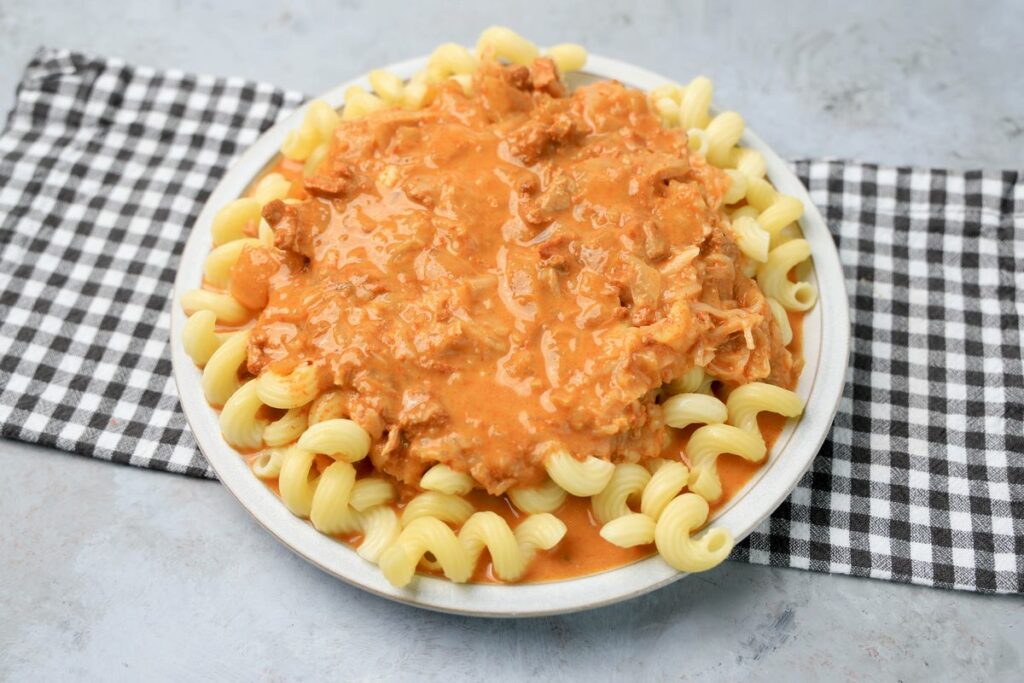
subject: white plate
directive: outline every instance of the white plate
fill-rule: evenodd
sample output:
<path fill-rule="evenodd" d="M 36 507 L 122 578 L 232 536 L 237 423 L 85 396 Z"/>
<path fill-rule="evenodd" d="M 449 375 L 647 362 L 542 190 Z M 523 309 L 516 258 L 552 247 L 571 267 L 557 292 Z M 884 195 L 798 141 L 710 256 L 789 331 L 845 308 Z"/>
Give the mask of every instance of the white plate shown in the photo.
<path fill-rule="evenodd" d="M 638 596 L 683 578 L 656 556 L 624 567 L 586 577 L 554 582 L 517 585 L 457 585 L 441 579 L 419 576 L 404 590 L 389 585 L 377 567 L 363 560 L 347 546 L 321 534 L 288 511 L 221 436 L 216 412 L 207 405 L 200 386 L 200 372 L 185 353 L 180 337 L 185 320 L 180 304 L 181 294 L 200 285 L 204 260 L 211 247 L 211 220 L 220 207 L 241 195 L 257 174 L 274 158 L 288 131 L 299 127 L 306 108 L 302 108 L 267 131 L 232 167 L 209 198 L 186 244 L 175 285 L 171 335 L 174 372 L 183 409 L 200 447 L 221 480 L 247 510 L 285 546 L 324 571 L 375 594 L 412 605 L 451 613 L 509 617 L 555 614 L 594 608 Z M 848 304 L 840 262 L 828 229 L 798 178 L 772 150 L 748 129 L 740 142 L 763 153 L 769 177 L 779 191 L 799 198 L 806 204 L 802 227 L 812 249 L 820 301 L 804 320 L 804 369 L 797 391 L 805 399 L 807 410 L 799 422 L 790 421 L 772 450 L 770 459 L 753 478 L 713 519 L 714 525 L 727 528 L 737 540 L 743 539 L 789 495 L 810 465 L 829 431 L 842 391 L 848 360 L 849 334 Z M 618 61 L 591 55 L 584 72 L 570 77 L 570 85 L 601 79 L 614 79 L 646 91 L 671 80 Z M 341 107 L 345 90 L 353 84 L 370 87 L 365 77 L 342 84 L 321 97 L 333 106 Z M 426 66 L 425 57 L 387 67 L 404 79 Z"/>

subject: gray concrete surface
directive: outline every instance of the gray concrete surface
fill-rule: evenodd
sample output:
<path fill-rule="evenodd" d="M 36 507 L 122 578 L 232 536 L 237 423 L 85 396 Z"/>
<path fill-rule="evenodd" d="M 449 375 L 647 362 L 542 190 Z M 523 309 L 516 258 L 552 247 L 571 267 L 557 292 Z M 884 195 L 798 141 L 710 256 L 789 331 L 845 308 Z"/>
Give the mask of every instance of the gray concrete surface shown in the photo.
<path fill-rule="evenodd" d="M 508 623 L 452 617 L 409 609 L 361 593 L 317 571 L 277 544 L 215 483 L 123 467 L 0 440 L 0 680 L 216 679 L 478 680 L 1020 680 L 1024 659 L 1024 603 L 1019 598 L 982 596 L 733 563 L 627 604 L 571 616 Z M 682 80 L 700 71 L 716 78 L 719 101 L 744 113 L 752 127 L 789 157 L 832 156 L 917 165 L 1020 168 L 1024 150 L 1024 72 L 1019 65 L 1019 37 L 1024 26 L 1024 2 L 982 3 L 604 3 L 569 0 L 514 4 L 374 2 L 256 3 L 249 1 L 151 3 L 0 0 L 0 110 L 9 108 L 20 71 L 38 44 L 64 46 L 162 67 L 247 76 L 316 93 L 367 68 L 421 53 L 442 40 L 472 41 L 478 30 L 491 23 L 508 23 L 540 42 L 579 41 L 606 55 L 630 60 Z"/>

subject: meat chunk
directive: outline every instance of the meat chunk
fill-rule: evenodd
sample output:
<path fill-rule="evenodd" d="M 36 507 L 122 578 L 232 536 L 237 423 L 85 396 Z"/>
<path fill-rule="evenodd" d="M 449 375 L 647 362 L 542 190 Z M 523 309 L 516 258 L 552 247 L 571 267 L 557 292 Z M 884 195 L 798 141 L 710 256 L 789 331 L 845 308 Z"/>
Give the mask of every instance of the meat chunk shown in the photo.
<path fill-rule="evenodd" d="M 561 79 L 554 61 L 546 57 L 539 57 L 534 60 L 530 68 L 530 78 L 533 90 L 539 92 L 544 92 L 554 97 L 563 97 L 566 91 L 565 86 Z"/>

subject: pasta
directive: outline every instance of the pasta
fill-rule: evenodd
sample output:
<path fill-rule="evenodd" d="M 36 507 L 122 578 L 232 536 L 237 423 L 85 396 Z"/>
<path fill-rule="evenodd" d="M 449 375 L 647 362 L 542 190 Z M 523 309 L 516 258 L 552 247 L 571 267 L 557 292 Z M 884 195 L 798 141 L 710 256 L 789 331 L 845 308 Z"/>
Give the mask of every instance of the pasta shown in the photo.
<path fill-rule="evenodd" d="M 767 262 L 760 267 L 757 274 L 757 281 L 766 296 L 774 299 L 787 310 L 806 311 L 817 301 L 817 293 L 813 285 L 807 282 L 793 282 L 788 279 L 789 270 L 810 257 L 810 246 L 805 239 L 794 239 L 773 249 L 769 254 Z"/>
<path fill-rule="evenodd" d="M 581 70 L 585 67 L 587 59 L 587 51 L 580 45 L 566 43 L 554 46 L 547 50 L 546 55 L 552 58 L 561 73 L 567 73 Z"/>
<path fill-rule="evenodd" d="M 570 494 L 583 497 L 594 495 L 603 490 L 610 480 L 615 468 L 612 463 L 590 456 L 583 460 L 578 460 L 566 451 L 558 451 L 549 455 L 545 462 L 545 468 L 552 481 Z"/>
<path fill-rule="evenodd" d="M 530 515 L 512 531 L 504 519 L 492 512 L 476 512 L 468 519 L 457 536 L 445 523 L 434 517 L 419 517 L 405 527 L 396 541 L 380 557 L 380 567 L 390 582 L 399 587 L 407 585 L 423 555 L 429 552 L 436 558 L 446 577 L 453 582 L 460 583 L 467 581 L 483 550 L 488 549 L 497 575 L 504 580 L 513 581 L 519 578 L 534 553 L 540 549 L 549 549 L 558 543 L 566 533 L 566 527 L 558 518 L 548 514 Z"/>
<path fill-rule="evenodd" d="M 398 106 L 402 103 L 404 91 L 404 85 L 400 79 L 392 73 L 385 70 L 378 69 L 370 72 L 368 77 L 372 88 L 376 94 L 387 104 L 393 106 Z"/>
<path fill-rule="evenodd" d="M 257 393 L 264 404 L 276 408 L 287 409 L 296 408 L 306 405 L 318 395 L 319 389 L 316 371 L 312 365 L 300 365 L 285 375 L 270 371 L 262 373 L 257 380 Z"/>
<path fill-rule="evenodd" d="M 231 269 L 237 261 L 243 249 L 248 246 L 261 246 L 262 244 L 259 240 L 242 238 L 228 242 L 212 250 L 206 260 L 204 270 L 207 281 L 213 286 L 223 289 L 227 289 L 230 282 Z"/>
<path fill-rule="evenodd" d="M 389 481 L 376 477 L 367 477 L 356 481 L 353 487 L 349 503 L 354 510 L 361 512 L 367 511 L 374 507 L 392 502 L 396 496 L 395 488 Z"/>
<path fill-rule="evenodd" d="M 266 176 L 258 183 L 253 191 L 253 197 L 262 206 L 275 200 L 285 198 L 290 190 L 291 184 L 285 177 L 277 173 L 271 173 Z"/>
<path fill-rule="evenodd" d="M 697 393 L 686 393 L 673 395 L 662 405 L 665 421 L 668 426 L 681 429 L 696 423 L 724 423 L 728 416 L 726 405 L 713 396 Z"/>
<path fill-rule="evenodd" d="M 426 472 L 420 480 L 420 487 L 429 491 L 435 491 L 446 494 L 457 495 L 464 495 L 474 488 L 474 481 L 470 476 L 453 470 L 445 464 L 437 464 Z"/>
<path fill-rule="evenodd" d="M 468 501 L 455 495 L 433 491 L 425 491 L 414 498 L 404 507 L 401 518 L 403 527 L 420 518 L 429 517 L 441 520 L 448 524 L 461 525 L 473 514 L 474 508 Z"/>
<path fill-rule="evenodd" d="M 628 515 L 631 511 L 627 504 L 628 499 L 641 495 L 651 478 L 650 474 L 644 467 L 634 464 L 623 464 L 615 467 L 612 477 L 606 487 L 600 492 L 592 497 L 592 508 L 595 519 L 600 523 L 604 524 L 617 518 Z"/>
<path fill-rule="evenodd" d="M 256 416 L 263 404 L 258 397 L 255 381 L 249 381 L 231 395 L 225 403 L 220 416 L 220 427 L 226 441 L 237 448 L 248 449 L 258 448 L 262 443 L 262 435 L 267 423 Z"/>
<path fill-rule="evenodd" d="M 566 490 L 550 479 L 540 486 L 528 488 L 513 488 L 508 491 L 508 495 L 515 507 L 524 512 L 531 514 L 546 512 L 555 512 L 564 505 L 567 498 Z"/>
<path fill-rule="evenodd" d="M 770 307 L 774 319 L 781 332 L 783 344 L 787 346 L 791 344 L 794 338 L 794 334 L 785 309 L 776 299 L 769 297 L 767 300 Z"/>
<path fill-rule="evenodd" d="M 732 221 L 732 229 L 738 246 L 744 255 L 756 262 L 763 263 L 768 260 L 771 235 L 761 224 L 758 220 L 745 216 L 739 216 Z"/>
<path fill-rule="evenodd" d="M 187 353 L 196 365 L 204 366 L 229 335 L 219 334 L 215 332 L 217 319 L 216 314 L 208 310 L 200 310 L 190 315 L 183 330 L 183 344 Z"/>
<path fill-rule="evenodd" d="M 744 127 L 744 122 L 741 116 L 734 112 L 725 112 L 715 117 L 708 125 L 704 131 L 708 139 L 707 159 L 714 165 L 724 165 L 730 153 L 741 137 Z"/>
<path fill-rule="evenodd" d="M 320 146 L 331 137 L 340 120 L 339 115 L 328 105 L 324 101 L 314 100 L 308 107 L 302 124 L 299 130 L 290 133 L 282 146 L 281 151 L 284 156 L 295 161 L 304 161 Z M 253 200 L 254 205 L 259 203 Z"/>
<path fill-rule="evenodd" d="M 654 538 L 661 557 L 674 568 L 684 572 L 698 572 L 707 570 L 721 563 L 731 553 L 733 542 L 731 535 L 723 529 L 712 529 L 704 533 L 702 537 L 697 539 L 693 538 L 693 532 L 706 522 L 709 511 L 708 503 L 702 497 L 692 494 L 684 494 L 672 500 L 666 507 L 656 524 Z"/>
<path fill-rule="evenodd" d="M 308 425 L 308 414 L 304 409 L 294 408 L 287 411 L 285 415 L 267 425 L 263 433 L 263 440 L 266 445 L 272 447 L 283 446 L 296 441 L 305 431 Z"/>
<path fill-rule="evenodd" d="M 319 474 L 314 476 L 315 454 L 294 446 L 283 458 L 279 476 L 279 488 L 282 500 L 294 515 L 309 518 L 314 527 L 326 534 L 346 534 L 361 533 L 364 538 L 357 551 L 365 560 L 376 562 L 387 548 L 395 542 L 401 531 L 397 513 L 386 503 L 389 499 L 377 496 L 381 503 L 357 509 L 350 504 L 359 491 L 361 482 L 357 482 L 354 467 L 346 461 L 336 461 Z"/>
<path fill-rule="evenodd" d="M 760 461 L 766 455 L 766 446 L 760 436 L 754 436 L 743 430 L 731 425 L 715 424 L 698 428 L 691 437 L 686 451 L 693 466 L 689 479 L 689 489 L 709 501 L 716 501 L 722 496 L 722 488 L 717 469 L 717 458 L 724 453 L 732 453 L 752 462 Z"/>
<path fill-rule="evenodd" d="M 534 44 L 507 28 L 497 26 L 486 29 L 481 35 L 477 44 L 477 56 L 481 57 L 491 51 L 499 58 L 507 60 L 515 64 L 528 65 L 539 55 L 539 50 Z"/>
<path fill-rule="evenodd" d="M 245 229 L 250 225 L 258 223 L 260 216 L 261 204 L 254 198 L 240 198 L 229 203 L 215 215 L 211 228 L 214 247 L 245 237 Z"/>
<path fill-rule="evenodd" d="M 672 395 L 683 393 L 689 393 L 710 394 L 715 379 L 705 373 L 704 369 L 700 367 L 694 367 L 685 373 L 679 378 L 666 385 L 669 394 Z"/>
<path fill-rule="evenodd" d="M 804 408 L 797 394 L 746 369 L 753 350 L 773 359 L 799 349 L 799 315 L 816 303 L 810 244 L 801 233 L 802 201 L 775 190 L 763 154 L 743 145 L 745 122 L 737 112 L 712 110 L 712 80 L 700 75 L 684 85 L 669 82 L 634 100 L 621 84 L 589 85 L 592 100 L 574 99 L 562 75 L 585 68 L 589 54 L 582 46 L 565 43 L 544 50 L 506 27 L 487 28 L 472 48 L 446 42 L 407 80 L 380 68 L 345 92 L 341 110 L 315 99 L 281 145 L 281 160 L 214 215 L 202 286 L 182 295 L 184 349 L 201 371 L 206 401 L 219 408 L 224 441 L 244 452 L 253 475 L 275 486 L 284 507 L 319 531 L 350 543 L 396 587 L 408 586 L 417 571 L 438 572 L 458 584 L 472 579 L 487 555 L 491 577 L 501 581 L 544 578 L 550 551 L 575 532 L 563 520 L 591 519 L 605 548 L 647 548 L 680 572 L 704 571 L 725 560 L 734 542 L 727 529 L 705 529 L 711 506 L 725 497 L 723 452 L 761 463 L 773 439 L 758 426 L 761 411 L 797 418 Z M 614 157 L 615 135 L 636 136 L 629 149 L 638 164 L 621 177 L 595 175 L 548 160 L 555 147 L 563 159 Z M 728 248 L 672 233 L 676 220 L 635 220 L 636 211 L 674 201 L 669 214 L 685 210 Z M 589 126 L 571 119 L 596 101 L 607 103 L 607 117 L 631 111 L 598 146 L 586 147 Z M 575 241 L 569 227 L 593 206 L 592 239 Z M 474 376 L 470 363 L 491 353 L 497 373 Z M 472 211 L 516 212 L 491 226 Z M 769 375 L 781 384 L 794 385 L 797 371 Z M 387 232 L 398 205 L 403 206 L 401 229 Z M 346 345 L 345 330 L 360 330 L 360 343 Z M 430 283 L 402 301 L 409 284 Z M 578 309 L 570 310 L 563 294 L 571 290 Z M 512 311 L 511 321 L 492 314 L 495 309 Z M 485 258 L 499 236 L 494 264 Z M 596 239 L 610 234 L 614 250 Z M 415 156 L 431 144 L 428 161 Z M 303 232 L 315 219 L 320 233 Z M 394 361 L 391 374 L 374 372 Z"/>
<path fill-rule="evenodd" d="M 229 324 L 237 324 L 245 322 L 250 316 L 248 310 L 228 294 L 223 294 L 201 289 L 196 289 L 185 293 L 182 298 L 182 305 L 188 315 L 198 311 L 209 311 L 214 313 L 218 322 Z"/>
<path fill-rule="evenodd" d="M 685 465 L 678 462 L 667 461 L 662 463 L 641 489 L 641 499 L 640 512 L 633 512 L 624 506 L 619 507 L 615 514 L 605 516 L 606 521 L 600 532 L 601 536 L 610 543 L 622 547 L 631 547 L 648 544 L 654 542 L 656 529 L 665 511 L 687 485 L 689 477 L 689 472 Z"/>
<path fill-rule="evenodd" d="M 297 441 L 297 447 L 316 453 L 321 453 L 335 457 L 339 457 L 350 463 L 362 460 L 368 454 L 370 446 L 370 437 L 359 425 L 349 419 L 335 418 L 311 424 Z"/>
<path fill-rule="evenodd" d="M 757 415 L 764 410 L 789 417 L 799 417 L 803 410 L 803 401 L 792 391 L 773 385 L 761 382 L 755 382 L 738 387 L 731 392 L 726 403 L 729 423 L 758 438 L 763 438 L 757 423 Z"/>
<path fill-rule="evenodd" d="M 282 467 L 286 452 L 280 449 L 266 449 L 252 461 L 251 468 L 255 475 L 262 479 L 276 479 L 280 476 L 280 472 Z"/>
<path fill-rule="evenodd" d="M 210 356 L 204 367 L 201 381 L 206 399 L 211 405 L 222 406 L 241 385 L 238 376 L 238 370 L 245 360 L 249 338 L 249 332 L 243 331 L 232 335 L 219 346 Z"/>

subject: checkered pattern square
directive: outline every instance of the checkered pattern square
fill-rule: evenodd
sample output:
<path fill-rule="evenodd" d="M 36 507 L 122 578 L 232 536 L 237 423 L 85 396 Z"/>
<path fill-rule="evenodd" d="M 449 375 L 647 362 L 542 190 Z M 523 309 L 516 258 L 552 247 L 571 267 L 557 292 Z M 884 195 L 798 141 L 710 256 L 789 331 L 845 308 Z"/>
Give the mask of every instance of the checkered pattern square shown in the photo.
<path fill-rule="evenodd" d="M 231 161 L 279 117 L 300 104 L 303 96 L 260 84 L 130 66 L 118 60 L 98 59 L 62 50 L 43 50 L 28 65 L 0 143 L 0 435 L 106 459 L 194 475 L 213 476 L 185 424 L 174 390 L 168 346 L 170 294 L 184 240 L 207 197 Z"/>
<path fill-rule="evenodd" d="M 852 306 L 853 354 L 844 396 L 830 437 L 795 493 L 734 552 L 733 559 L 984 592 L 1020 593 L 1024 584 L 1024 383 L 1021 336 L 1024 300 L 1024 180 L 1015 172 L 951 172 L 832 161 L 803 161 L 795 165 L 833 231 L 844 267 Z M 187 429 L 173 390 L 168 346 L 170 291 L 183 243 L 209 192 L 237 154 L 303 97 L 262 84 L 141 68 L 60 50 L 43 49 L 27 68 L 0 144 L 0 435 L 105 459 L 199 476 L 213 476 Z"/>
<path fill-rule="evenodd" d="M 817 205 L 823 208 L 838 245 L 852 307 L 852 357 L 844 395 L 829 439 L 793 495 L 733 555 L 750 561 L 984 592 L 1020 592 L 1024 586 L 1024 376 L 1022 370 L 1021 322 L 1024 316 L 1024 180 L 1015 172 L 957 172 L 806 160 L 795 165 Z"/>

